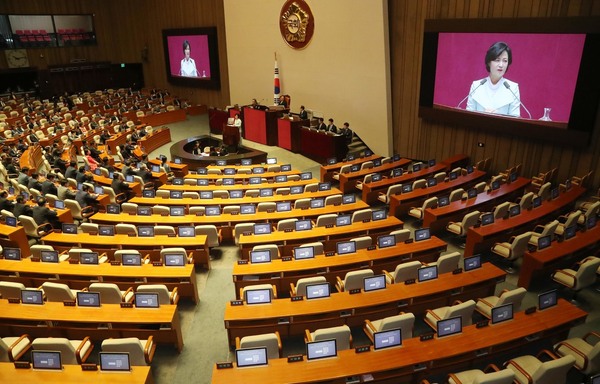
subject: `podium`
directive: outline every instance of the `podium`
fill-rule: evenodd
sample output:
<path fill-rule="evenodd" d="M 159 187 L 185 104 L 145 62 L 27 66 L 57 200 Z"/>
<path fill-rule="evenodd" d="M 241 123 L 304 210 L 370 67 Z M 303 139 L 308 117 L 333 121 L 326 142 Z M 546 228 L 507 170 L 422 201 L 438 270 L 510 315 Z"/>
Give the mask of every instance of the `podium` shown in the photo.
<path fill-rule="evenodd" d="M 277 146 L 278 142 L 277 122 L 277 118 L 280 117 L 283 111 L 277 110 L 273 111 L 269 110 L 261 110 L 248 107 L 243 107 L 244 138 L 261 144 L 272 146 Z"/>
<path fill-rule="evenodd" d="M 238 127 L 228 125 L 225 123 L 222 127 L 223 139 L 223 143 L 228 146 L 237 147 L 240 141 L 240 136 Z"/>

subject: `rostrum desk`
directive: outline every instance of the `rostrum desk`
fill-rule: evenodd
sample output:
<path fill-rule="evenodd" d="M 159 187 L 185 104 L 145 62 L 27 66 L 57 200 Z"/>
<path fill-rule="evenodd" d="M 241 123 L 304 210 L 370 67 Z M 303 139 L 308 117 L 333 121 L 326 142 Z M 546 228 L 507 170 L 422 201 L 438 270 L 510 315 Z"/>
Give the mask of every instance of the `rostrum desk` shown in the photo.
<path fill-rule="evenodd" d="M 368 381 L 392 383 L 418 383 L 423 379 L 433 375 L 476 368 L 507 353 L 517 356 L 522 354 L 521 348 L 542 343 L 546 345 L 565 339 L 571 327 L 584 321 L 588 313 L 561 299 L 557 306 L 528 315 L 523 312 L 516 313 L 514 320 L 477 329 L 475 325 L 464 327 L 462 334 L 421 342 L 417 336 L 403 341 L 403 346 L 357 354 L 353 349 L 338 351 L 337 357 L 311 361 L 288 363 L 286 358 L 269 360 L 267 366 L 218 370 L 213 367 L 212 384 L 226 383 L 315 383 L 344 384 L 350 376 Z M 291 305 L 304 303 L 296 303 L 287 301 Z"/>

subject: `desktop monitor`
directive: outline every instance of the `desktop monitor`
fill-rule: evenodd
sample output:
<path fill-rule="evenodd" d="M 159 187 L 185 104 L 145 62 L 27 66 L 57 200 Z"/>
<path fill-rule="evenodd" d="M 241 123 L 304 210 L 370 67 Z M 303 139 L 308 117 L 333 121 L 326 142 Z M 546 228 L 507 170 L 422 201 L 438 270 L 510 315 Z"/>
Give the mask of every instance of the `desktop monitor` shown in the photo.
<path fill-rule="evenodd" d="M 520 207 L 521 209 L 520 205 L 516 204 L 509 208 L 509 217 L 511 217 L 519 215 L 521 212 Z"/>
<path fill-rule="evenodd" d="M 422 229 L 417 229 L 414 234 L 416 242 L 430 239 L 431 236 L 429 228 L 420 228 Z"/>
<path fill-rule="evenodd" d="M 21 260 L 21 250 L 18 248 L 4 248 L 3 251 L 3 255 L 5 260 L 10 260 L 17 261 Z"/>
<path fill-rule="evenodd" d="M 307 360 L 312 360 L 337 356 L 337 348 L 335 339 L 329 339 L 331 340 L 326 340 L 306 343 L 306 348 Z"/>
<path fill-rule="evenodd" d="M 308 180 L 312 179 L 312 172 L 302 172 L 300 175 L 301 180 Z"/>
<path fill-rule="evenodd" d="M 352 204 L 356 202 L 356 196 L 353 194 L 344 194 L 342 197 L 342 203 L 345 204 Z"/>
<path fill-rule="evenodd" d="M 412 167 L 412 172 L 419 172 L 421 169 L 421 164 L 414 164 Z"/>
<path fill-rule="evenodd" d="M 269 250 L 252 250 L 254 251 L 250 251 L 250 259 L 251 263 L 255 264 L 258 263 L 267 263 L 271 261 L 271 255 Z"/>
<path fill-rule="evenodd" d="M 6 216 L 5 220 L 5 224 L 8 226 L 16 227 L 17 225 L 17 220 L 15 217 L 7 216 Z"/>
<path fill-rule="evenodd" d="M 326 191 L 331 190 L 331 183 L 327 182 L 321 182 L 323 183 L 318 183 L 318 190 L 321 191 Z"/>
<path fill-rule="evenodd" d="M 15 188 L 11 186 L 8 188 L 8 192 L 10 196 L 13 196 L 15 193 Z"/>
<path fill-rule="evenodd" d="M 206 206 L 205 209 L 205 215 L 208 216 L 216 216 L 220 215 L 220 206 Z"/>
<path fill-rule="evenodd" d="M 113 178 L 114 180 L 114 172 L 110 171 L 109 170 L 108 178 L 112 180 Z"/>
<path fill-rule="evenodd" d="M 61 359 L 61 351 L 31 350 L 31 356 L 32 368 L 35 370 L 63 370 Z"/>
<path fill-rule="evenodd" d="M 242 367 L 259 366 L 264 365 L 268 365 L 267 348 L 265 347 L 258 347 L 256 348 L 248 348 L 238 349 L 235 351 L 236 355 L 236 365 L 238 368 Z"/>
<path fill-rule="evenodd" d="M 310 200 L 310 207 L 313 208 L 320 208 L 324 207 L 324 199 L 322 198 L 315 198 Z"/>
<path fill-rule="evenodd" d="M 592 376 L 591 376 L 589 380 L 589 384 L 600 384 L 600 373 Z"/>
<path fill-rule="evenodd" d="M 491 313 L 491 324 L 495 324 L 513 319 L 513 303 L 510 303 L 503 305 L 492 308 Z"/>
<path fill-rule="evenodd" d="M 216 165 L 219 166 L 225 166 L 227 162 L 225 161 L 227 160 L 216 160 Z"/>
<path fill-rule="evenodd" d="M 403 172 L 403 169 L 401 168 L 394 168 L 392 171 L 392 177 L 398 177 L 402 176 Z"/>
<path fill-rule="evenodd" d="M 197 174 L 200 175 L 207 175 L 208 173 L 208 169 L 205 167 L 199 167 L 197 170 Z"/>
<path fill-rule="evenodd" d="M 106 207 L 106 212 L 110 214 L 119 214 L 120 212 L 120 206 L 117 204 L 108 204 Z"/>
<path fill-rule="evenodd" d="M 429 160 L 428 161 L 428 167 L 432 167 L 436 165 L 436 161 L 435 159 L 431 159 Z"/>
<path fill-rule="evenodd" d="M 137 292 L 134 295 L 134 302 L 136 308 L 159 308 L 159 302 L 158 293 L 148 292 L 141 293 Z"/>
<path fill-rule="evenodd" d="M 280 170 L 281 168 L 281 172 L 288 172 L 292 170 L 292 168 L 291 164 L 283 164 L 282 166 L 281 164 Z"/>
<path fill-rule="evenodd" d="M 372 213 L 372 221 L 374 221 L 383 220 L 387 218 L 387 213 L 385 209 L 379 209 L 377 210 L 373 210 Z"/>
<path fill-rule="evenodd" d="M 98 292 L 87 292 L 79 291 L 81 292 L 77 292 L 77 306 L 92 307 L 100 307 L 100 293 Z"/>
<path fill-rule="evenodd" d="M 170 198 L 175 199 L 182 199 L 183 197 L 183 191 L 177 191 L 174 190 L 170 191 Z"/>
<path fill-rule="evenodd" d="M 477 197 L 478 191 L 477 193 L 477 189 L 473 188 L 469 188 L 467 192 L 467 198 L 469 199 Z"/>
<path fill-rule="evenodd" d="M 144 206 L 140 206 L 138 207 L 137 208 L 137 215 L 144 216 L 150 216 L 152 213 L 152 208 L 150 207 Z"/>
<path fill-rule="evenodd" d="M 265 173 L 265 168 L 261 167 L 253 167 L 252 169 L 252 173 L 255 174 L 261 174 Z"/>
<path fill-rule="evenodd" d="M 273 196 L 273 189 L 271 188 L 261 188 L 259 191 L 259 196 L 262 197 L 268 197 Z"/>
<path fill-rule="evenodd" d="M 500 188 L 500 180 L 494 180 L 491 185 L 491 190 L 496 190 Z"/>
<path fill-rule="evenodd" d="M 451 335 L 458 334 L 462 332 L 462 317 L 458 316 L 453 318 L 442 320 L 437 321 L 437 334 L 438 338 Z"/>
<path fill-rule="evenodd" d="M 185 266 L 186 262 L 186 255 L 182 253 L 175 253 L 173 254 L 165 254 L 164 256 L 164 260 L 165 266 Z"/>
<path fill-rule="evenodd" d="M 266 160 L 266 164 L 272 165 L 277 164 L 277 158 L 267 158 Z"/>
<path fill-rule="evenodd" d="M 302 194 L 304 191 L 304 187 L 302 186 L 293 186 L 291 187 L 290 188 L 290 194 L 294 195 L 295 194 Z"/>
<path fill-rule="evenodd" d="M 595 227 L 597 223 L 597 217 L 596 215 L 592 215 L 587 219 L 586 224 L 586 229 L 591 229 Z"/>
<path fill-rule="evenodd" d="M 185 207 L 183 206 L 170 206 L 169 209 L 170 216 L 184 216 L 185 214 Z"/>
<path fill-rule="evenodd" d="M 62 233 L 71 234 L 77 234 L 77 225 L 73 223 L 63 223 L 62 226 Z"/>
<path fill-rule="evenodd" d="M 451 171 L 448 175 L 449 181 L 453 181 L 453 180 L 457 179 L 458 175 L 459 174 L 455 171 Z"/>
<path fill-rule="evenodd" d="M 369 157 L 373 155 L 374 154 L 373 151 L 372 151 L 368 149 L 364 151 L 364 155 L 365 157 Z M 396 156 L 395 154 L 394 156 Z"/>
<path fill-rule="evenodd" d="M 381 166 L 382 164 L 382 160 L 380 159 L 374 159 L 373 162 L 374 166 L 377 167 Z"/>
<path fill-rule="evenodd" d="M 96 168 L 93 172 L 93 174 L 98 175 L 96 176 L 101 176 L 102 174 L 102 172 L 100 168 Z"/>
<path fill-rule="evenodd" d="M 392 247 L 396 245 L 396 239 L 394 235 L 382 235 L 377 238 L 377 242 L 378 248 L 383 248 Z"/>
<path fill-rule="evenodd" d="M 532 208 L 536 208 L 542 205 L 542 200 L 541 196 L 535 196 L 532 201 Z"/>
<path fill-rule="evenodd" d="M 208 186 L 209 184 L 209 180 L 207 179 L 197 179 L 197 183 L 196 181 L 197 186 Z"/>
<path fill-rule="evenodd" d="M 160 171 L 160 166 L 158 165 L 152 165 L 151 168 L 151 172 L 155 173 L 159 173 Z"/>
<path fill-rule="evenodd" d="M 42 262 L 47 262 L 58 263 L 59 261 L 58 251 L 54 250 L 42 250 L 40 253 L 40 258 Z"/>
<path fill-rule="evenodd" d="M 549 247 L 551 244 L 551 235 L 547 235 L 545 236 L 539 237 L 538 242 L 537 250 L 542 250 Z"/>
<path fill-rule="evenodd" d="M 492 213 L 486 213 L 481 216 L 481 225 L 484 226 L 489 225 L 494 223 L 494 214 Z"/>
<path fill-rule="evenodd" d="M 98 234 L 102 236 L 114 236 L 115 232 L 115 227 L 112 225 L 99 225 L 98 228 Z"/>
<path fill-rule="evenodd" d="M 336 217 L 336 226 L 341 227 L 339 226 L 344 226 L 352 224 L 351 223 L 351 215 L 340 215 Z"/>
<path fill-rule="evenodd" d="M 126 175 L 125 177 L 125 181 L 129 183 L 134 182 L 134 178 L 133 175 Z"/>
<path fill-rule="evenodd" d="M 328 158 L 326 162 L 328 165 L 332 165 L 337 163 L 337 159 L 334 157 L 330 158 Z"/>
<path fill-rule="evenodd" d="M 227 168 L 223 169 L 223 174 L 226 175 L 235 175 L 236 173 L 236 169 L 234 168 Z"/>
<path fill-rule="evenodd" d="M 254 233 L 255 235 L 259 235 L 270 234 L 271 232 L 271 224 L 269 223 L 256 223 L 258 224 L 254 224 Z"/>
<path fill-rule="evenodd" d="M 252 159 L 241 159 L 241 165 L 248 166 L 248 165 L 252 165 Z"/>
<path fill-rule="evenodd" d="M 26 290 L 21 290 L 21 302 L 24 304 L 32 304 L 41 305 L 44 303 L 43 294 L 44 294 L 42 290 L 38 290 L 24 289 Z"/>
<path fill-rule="evenodd" d="M 99 263 L 99 256 L 97 252 L 84 252 L 80 253 L 80 264 L 87 265 L 98 265 Z"/>
<path fill-rule="evenodd" d="M 430 266 L 419 268 L 417 272 L 418 272 L 418 282 L 423 282 L 431 280 L 437 279 L 438 275 L 438 270 L 436 265 L 432 265 L 434 266 Z"/>
<path fill-rule="evenodd" d="M 551 190 L 551 200 L 558 198 L 559 194 L 559 189 L 560 188 L 556 187 Z"/>
<path fill-rule="evenodd" d="M 65 205 L 64 201 L 60 200 L 55 200 L 54 203 L 54 208 L 59 209 L 65 209 Z"/>
<path fill-rule="evenodd" d="M 222 185 L 226 186 L 230 186 L 235 184 L 235 179 L 233 178 L 223 178 L 222 181 Z"/>
<path fill-rule="evenodd" d="M 83 188 L 83 183 L 77 183 L 76 189 L 78 190 L 82 190 Z"/>
<path fill-rule="evenodd" d="M 356 252 L 356 242 L 354 241 L 344 241 L 342 242 L 337 242 L 336 245 L 337 254 L 340 255 L 354 253 Z"/>
<path fill-rule="evenodd" d="M 131 369 L 129 353 L 125 352 L 99 352 L 99 360 L 100 370 L 103 372 L 127 372 L 131 371 Z"/>
<path fill-rule="evenodd" d="M 138 229 L 138 237 L 154 237 L 154 227 L 150 226 L 139 226 Z"/>
<path fill-rule="evenodd" d="M 29 193 L 25 192 L 21 192 L 21 194 L 26 202 L 27 201 L 29 200 Z"/>
<path fill-rule="evenodd" d="M 412 184 L 403 184 L 401 189 L 402 191 L 402 193 L 408 193 L 412 192 Z"/>
<path fill-rule="evenodd" d="M 249 180 L 249 184 L 253 185 L 257 184 L 261 184 L 262 181 L 260 177 L 250 177 Z"/>
<path fill-rule="evenodd" d="M 314 258 L 314 247 L 312 246 L 305 246 L 303 247 L 295 247 L 293 250 L 293 254 L 295 259 L 297 260 L 306 259 L 310 259 Z"/>
<path fill-rule="evenodd" d="M 384 289 L 386 288 L 386 279 L 384 274 L 380 274 L 382 275 L 377 275 L 370 277 L 365 277 L 363 280 L 363 289 L 366 293 L 367 292 Z"/>
<path fill-rule="evenodd" d="M 329 283 L 321 283 L 317 284 L 310 284 L 306 286 L 306 296 L 307 300 L 319 298 L 324 298 L 330 296 L 330 288 Z"/>
<path fill-rule="evenodd" d="M 569 191 L 571 189 L 572 185 L 571 179 L 567 179 L 565 182 L 565 190 Z"/>
<path fill-rule="evenodd" d="M 244 299 L 246 303 L 250 305 L 257 304 L 265 304 L 271 302 L 271 289 L 247 289 L 244 294 Z"/>
<path fill-rule="evenodd" d="M 178 237 L 195 237 L 195 228 L 192 226 L 179 226 L 178 229 Z"/>
<path fill-rule="evenodd" d="M 374 350 L 378 350 L 392 347 L 401 346 L 402 342 L 401 329 L 397 328 L 395 329 L 387 330 L 379 332 L 375 332 L 373 335 L 374 341 Z"/>
<path fill-rule="evenodd" d="M 431 177 L 432 178 L 428 178 L 426 182 L 427 183 L 427 187 L 432 187 L 437 185 L 437 180 L 435 178 Z"/>
<path fill-rule="evenodd" d="M 254 214 L 256 211 L 256 206 L 253 204 L 241 204 L 240 207 L 240 214 Z"/>
<path fill-rule="evenodd" d="M 200 198 L 203 199 L 213 199 L 213 192 L 211 191 L 200 191 Z"/>
<path fill-rule="evenodd" d="M 275 183 L 280 183 L 287 182 L 287 175 L 276 175 L 274 179 Z"/>
<path fill-rule="evenodd" d="M 182 162 L 181 158 L 176 157 L 176 158 L 173 159 L 175 165 L 176 164 L 182 164 Z"/>
<path fill-rule="evenodd" d="M 243 191 L 241 190 L 230 190 L 229 192 L 231 200 L 232 199 L 239 199 L 243 198 Z"/>
<path fill-rule="evenodd" d="M 276 211 L 279 212 L 284 212 L 291 211 L 291 202 L 277 202 L 276 205 Z"/>
<path fill-rule="evenodd" d="M 466 272 L 469 271 L 476 269 L 481 268 L 481 255 L 478 254 L 473 256 L 464 258 L 464 269 Z"/>
<path fill-rule="evenodd" d="M 466 167 L 467 173 L 468 174 L 469 174 L 473 173 L 474 169 L 475 168 L 471 165 L 469 165 Z"/>
<path fill-rule="evenodd" d="M 295 230 L 298 231 L 308 230 L 312 229 L 312 224 L 311 220 L 306 219 L 304 220 L 299 220 L 295 222 Z"/>
<path fill-rule="evenodd" d="M 518 176 L 517 172 L 512 172 L 509 177 L 509 182 L 511 183 L 515 181 L 518 177 Z"/>
<path fill-rule="evenodd" d="M 382 175 L 379 173 L 373 173 L 371 177 L 371 182 L 377 182 L 382 180 Z"/>
<path fill-rule="evenodd" d="M 438 207 L 442 207 L 446 206 L 450 204 L 449 197 L 450 196 L 442 196 L 438 198 Z"/>
<path fill-rule="evenodd" d="M 141 266 L 141 255 L 139 254 L 123 254 L 121 257 L 123 266 Z"/>
<path fill-rule="evenodd" d="M 100 195 L 104 194 L 104 190 L 102 186 L 95 186 L 94 189 L 94 193 Z"/>
<path fill-rule="evenodd" d="M 577 226 L 575 224 L 571 226 L 565 228 L 564 233 L 564 240 L 566 240 L 570 239 L 576 235 Z"/>
<path fill-rule="evenodd" d="M 554 306 L 557 305 L 558 295 L 557 291 L 558 290 L 555 289 L 548 291 L 542 293 L 538 295 L 538 306 L 539 310 L 543 310 Z"/>

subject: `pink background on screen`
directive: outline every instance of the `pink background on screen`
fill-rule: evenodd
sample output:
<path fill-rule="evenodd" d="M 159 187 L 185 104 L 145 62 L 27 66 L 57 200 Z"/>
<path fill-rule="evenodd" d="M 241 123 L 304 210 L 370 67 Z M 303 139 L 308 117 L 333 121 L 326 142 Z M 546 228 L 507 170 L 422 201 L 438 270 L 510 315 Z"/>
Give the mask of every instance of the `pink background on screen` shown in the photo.
<path fill-rule="evenodd" d="M 170 64 L 170 72 L 172 76 L 179 76 L 181 61 L 184 57 L 183 47 L 183 43 L 186 39 L 190 44 L 191 49 L 190 56 L 195 62 L 198 73 L 201 79 L 204 70 L 206 76 L 204 79 L 210 79 L 211 75 L 210 70 L 210 60 L 208 46 L 208 37 L 205 35 L 192 35 L 188 36 L 168 36 L 167 38 Z"/>
<path fill-rule="evenodd" d="M 498 41 L 504 41 L 512 50 L 512 62 L 504 78 L 519 83 L 521 101 L 531 113 L 533 120 L 542 117 L 545 106 L 552 109 L 550 116 L 553 121 L 568 122 L 585 39 L 585 35 L 561 34 L 521 34 L 499 33 L 440 33 L 436 67 L 436 78 L 434 94 L 434 104 L 456 107 L 463 98 L 468 95 L 471 83 L 488 76 L 484 63 L 485 55 L 490 46 Z M 521 107 L 521 117 L 528 118 L 527 112 Z M 461 109 L 466 108 L 466 101 L 461 104 Z"/>

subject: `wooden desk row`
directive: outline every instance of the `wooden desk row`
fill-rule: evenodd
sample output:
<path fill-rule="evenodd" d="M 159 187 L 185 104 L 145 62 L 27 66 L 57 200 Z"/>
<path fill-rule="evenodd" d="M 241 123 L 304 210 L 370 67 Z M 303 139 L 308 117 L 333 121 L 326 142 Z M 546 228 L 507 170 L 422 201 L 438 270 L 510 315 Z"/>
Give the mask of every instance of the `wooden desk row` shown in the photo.
<path fill-rule="evenodd" d="M 455 201 L 444 207 L 428 208 L 424 211 L 423 227 L 429 227 L 432 233 L 437 233 L 445 229 L 447 225 L 450 221 L 461 221 L 465 214 L 477 210 L 481 212 L 492 210 L 493 207 L 505 201 L 515 200 L 517 196 L 521 196 L 526 188 L 532 180 L 520 177 L 510 184 L 502 184 L 499 189 L 478 194 L 476 198 Z"/>
<path fill-rule="evenodd" d="M 292 169 L 293 170 L 287 171 L 274 172 L 254 173 L 237 173 L 232 175 L 218 174 L 211 174 L 213 173 L 205 174 L 191 173 L 186 176 L 186 178 L 195 179 L 203 179 L 214 180 L 224 178 L 232 178 L 238 180 L 247 180 L 253 177 L 259 177 L 271 180 L 277 176 L 281 176 L 300 175 L 301 171 Z M 251 169 L 253 167 L 249 166 L 247 168 Z"/>
<path fill-rule="evenodd" d="M 197 235 L 194 237 L 172 237 L 165 235 L 157 235 L 153 237 L 134 237 L 122 234 L 116 234 L 113 236 L 102 236 L 86 233 L 70 234 L 53 232 L 41 238 L 43 244 L 51 245 L 57 250 L 67 250 L 73 247 L 91 248 L 95 250 L 104 251 L 112 249 L 133 249 L 138 250 L 142 253 L 149 250 L 159 250 L 164 248 L 177 247 L 182 247 L 189 251 L 193 251 L 194 263 L 210 268 L 210 260 L 206 235 Z"/>
<path fill-rule="evenodd" d="M 6 384 L 29 383 L 60 384 L 78 384 L 85 383 L 108 384 L 154 384 L 150 366 L 132 366 L 131 372 L 118 374 L 102 372 L 100 370 L 94 371 L 83 371 L 79 365 L 63 365 L 63 369 L 59 372 L 28 369 L 16 369 L 13 363 L 6 363 L 2 362 L 0 365 L 0 382 Z"/>
<path fill-rule="evenodd" d="M 411 192 L 392 195 L 390 197 L 390 215 L 394 215 L 397 217 L 402 217 L 407 214 L 411 207 L 419 207 L 428 198 L 434 196 L 439 196 L 450 193 L 453 189 L 462 188 L 466 189 L 480 181 L 485 176 L 485 172 L 479 170 L 475 170 L 471 173 L 466 175 L 459 175 L 455 180 L 442 182 L 434 186 L 415 190 Z"/>
<path fill-rule="evenodd" d="M 574 205 L 577 199 L 583 195 L 585 189 L 575 184 L 569 191 L 563 192 L 554 200 L 543 202 L 541 206 L 522 212 L 516 216 L 501 220 L 499 220 L 492 224 L 476 228 L 472 227 L 467 230 L 466 242 L 464 256 L 470 256 L 481 251 L 492 244 L 493 242 L 508 239 L 511 234 L 516 233 L 522 233 L 535 227 L 535 225 L 543 223 L 554 218 Z"/>
<path fill-rule="evenodd" d="M 251 189 L 272 188 L 274 189 L 287 187 L 288 188 L 295 186 L 304 186 L 308 184 L 319 183 L 317 179 L 312 178 L 312 179 L 293 181 L 289 181 L 277 183 L 272 180 L 267 182 L 262 182 L 259 184 L 250 184 L 243 180 L 244 181 L 236 180 L 235 185 L 219 185 L 212 183 L 206 186 L 190 185 L 186 184 L 182 185 L 164 184 L 157 189 L 164 190 L 195 191 L 194 192 L 220 190 L 246 190 Z"/>
<path fill-rule="evenodd" d="M 95 183 L 102 186 L 111 186 L 113 180 L 107 177 L 103 176 L 95 175 L 94 173 L 93 178 Z M 141 197 L 142 195 L 142 188 L 143 186 L 138 182 L 129 182 L 128 184 L 131 189 L 135 195 Z"/>
<path fill-rule="evenodd" d="M 362 249 L 352 254 L 327 257 L 323 255 L 316 255 L 314 259 L 283 261 L 277 258 L 269 263 L 249 264 L 234 264 L 232 272 L 236 295 L 238 297 L 240 288 L 251 285 L 268 283 L 276 286 L 279 297 L 289 297 L 290 283 L 296 284 L 297 280 L 305 277 L 324 276 L 333 288 L 336 282 L 336 276 L 343 278 L 347 272 L 364 268 L 371 268 L 376 275 L 385 270 L 392 272 L 398 264 L 409 261 L 416 260 L 427 263 L 436 261 L 441 253 L 447 249 L 447 243 L 436 237 L 432 237 L 430 240 L 410 243 L 411 244 L 400 243 L 392 247 L 370 250 Z"/>
<path fill-rule="evenodd" d="M 158 308 L 122 308 L 117 304 L 103 304 L 100 308 L 92 307 L 65 306 L 58 302 L 46 302 L 42 305 L 18 304 L 12 304 L 4 299 L 0 299 L 0 334 L 10 336 L 19 336 L 23 334 L 29 334 L 32 338 L 41 337 L 66 337 L 70 339 L 82 339 L 88 335 L 95 343 L 110 338 L 135 337 L 146 340 L 150 335 L 154 335 L 154 342 L 161 344 L 170 344 L 175 346 L 180 353 L 183 347 L 183 338 L 177 305 L 163 305 Z"/>
<path fill-rule="evenodd" d="M 583 322 L 587 314 L 575 306 L 560 299 L 557 306 L 529 315 L 519 312 L 512 321 L 477 329 L 475 325 L 465 327 L 461 334 L 422 342 L 416 337 L 404 341 L 402 347 L 357 354 L 354 350 L 338 351 L 338 357 L 312 361 L 305 361 L 289 364 L 285 358 L 270 360 L 266 366 L 217 370 L 215 365 L 212 376 L 212 383 L 254 382 L 267 383 L 347 383 L 349 378 L 361 378 L 381 382 L 406 383 L 418 383 L 423 379 L 434 375 L 476 368 L 504 354 L 513 352 L 516 357 L 521 349 L 533 344 L 538 345 L 542 343 L 549 344 L 566 338 L 571 326 Z"/>
<path fill-rule="evenodd" d="M 340 173 L 339 176 L 339 188 L 345 193 L 352 192 L 356 190 L 356 181 L 362 181 L 366 175 L 373 173 L 381 173 L 388 172 L 392 171 L 392 169 L 406 166 L 411 163 L 411 160 L 403 158 L 375 167 L 367 169 L 356 171 L 358 172 Z"/>
<path fill-rule="evenodd" d="M 551 246 L 540 251 L 528 252 L 524 254 L 519 276 L 518 285 L 525 288 L 529 288 L 533 283 L 543 279 L 547 279 L 554 270 L 561 268 L 570 267 L 579 260 L 596 252 L 600 246 L 600 224 L 595 227 L 584 232 L 577 232 L 576 236 L 570 239 L 561 242 L 553 241 Z"/>
<path fill-rule="evenodd" d="M 123 290 L 132 287 L 136 288 L 142 284 L 164 284 L 171 290 L 176 286 L 180 296 L 190 298 L 196 305 L 199 300 L 196 281 L 195 268 L 193 264 L 187 264 L 181 267 L 170 267 L 164 266 L 156 267 L 151 264 L 146 264 L 139 266 L 114 266 L 109 263 L 104 263 L 97 265 L 91 265 L 71 264 L 67 262 L 53 263 L 33 262 L 28 258 L 20 261 L 0 260 L 0 280 L 18 282 L 22 283 L 27 287 L 37 287 L 50 280 L 67 284 L 71 289 L 81 289 L 95 282 L 115 283 Z"/>
<path fill-rule="evenodd" d="M 363 325 L 365 319 L 373 320 L 395 315 L 400 311 L 411 312 L 417 315 L 424 313 L 426 309 L 436 308 L 452 304 L 456 300 L 466 300 L 493 295 L 497 283 L 504 280 L 506 273 L 490 263 L 484 263 L 480 269 L 455 275 L 451 273 L 441 274 L 436 280 L 408 285 L 402 283 L 389 285 L 383 290 L 353 294 L 346 292 L 333 292 L 329 298 L 297 301 L 293 303 L 289 298 L 277 299 L 268 304 L 260 304 L 233 306 L 229 302 L 226 307 L 224 319 L 230 345 L 234 345 L 236 337 L 279 331 L 281 336 L 284 337 L 303 334 L 305 329 L 315 330 L 315 329 L 342 325 L 357 326 Z"/>
<path fill-rule="evenodd" d="M 170 128 L 165 127 L 159 128 L 154 128 L 152 133 L 146 135 L 138 140 L 138 144 L 144 153 L 148 154 L 165 144 L 171 142 Z M 148 125 L 156 126 L 152 124 L 148 124 Z M 184 116 L 183 120 L 185 120 Z"/>
<path fill-rule="evenodd" d="M 270 234 L 266 235 L 262 234 L 256 235 L 252 234 L 248 235 L 241 234 L 238 241 L 241 249 L 241 259 L 249 259 L 249 253 L 254 246 L 265 244 L 278 244 L 281 255 L 291 255 L 293 247 L 303 243 L 318 241 L 323 243 L 325 251 L 334 251 L 336 242 L 360 236 L 368 236 L 375 237 L 382 234 L 388 234 L 392 231 L 403 227 L 403 222 L 392 216 L 382 220 L 370 221 L 366 223 L 362 222 L 340 227 L 334 227 L 330 228 L 322 227 L 314 227 L 309 230 L 287 232 L 283 231 L 274 231 Z"/>
<path fill-rule="evenodd" d="M 184 163 L 179 164 L 172 162 L 167 162 L 167 163 L 176 177 L 184 177 L 188 174 L 189 170 L 189 166 L 186 164 L 182 164 Z M 149 159 L 149 162 L 154 165 L 162 165 L 162 161 L 158 159 Z"/>

